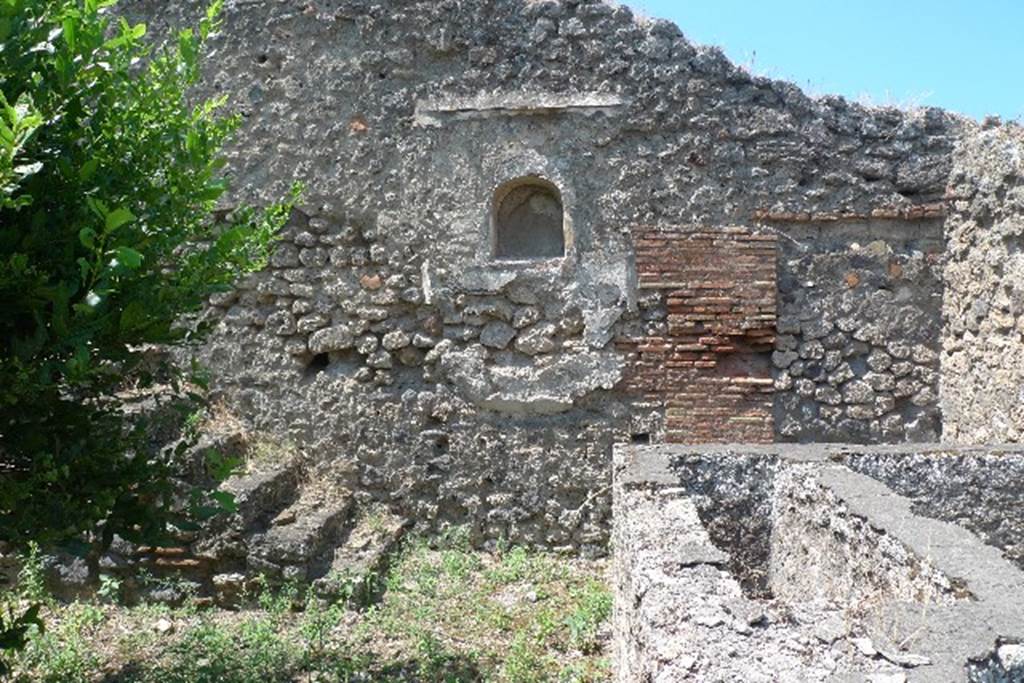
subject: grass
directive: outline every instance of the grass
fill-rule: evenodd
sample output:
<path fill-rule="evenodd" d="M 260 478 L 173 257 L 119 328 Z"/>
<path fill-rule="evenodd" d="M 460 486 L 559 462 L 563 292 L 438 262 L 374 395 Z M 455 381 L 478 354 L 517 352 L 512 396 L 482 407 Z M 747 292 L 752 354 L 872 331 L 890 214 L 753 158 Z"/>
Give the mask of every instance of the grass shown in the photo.
<path fill-rule="evenodd" d="M 48 601 L 45 632 L 34 632 L 27 649 L 16 659 L 13 682 L 76 683 L 237 683 L 394 681 L 528 683 L 594 683 L 611 679 L 605 653 L 612 598 L 604 582 L 605 564 L 513 548 L 487 553 L 471 549 L 462 533 L 456 531 L 439 540 L 414 539 L 407 541 L 382 582 L 384 596 L 375 604 L 355 610 L 344 596 L 334 603 L 317 600 L 296 584 L 275 588 L 263 584 L 243 610 L 199 609 L 193 602 L 177 608 L 149 603 L 127 608 L 112 601 L 113 584 L 95 602 L 60 605 Z M 38 581 L 27 585 L 38 593 Z"/>

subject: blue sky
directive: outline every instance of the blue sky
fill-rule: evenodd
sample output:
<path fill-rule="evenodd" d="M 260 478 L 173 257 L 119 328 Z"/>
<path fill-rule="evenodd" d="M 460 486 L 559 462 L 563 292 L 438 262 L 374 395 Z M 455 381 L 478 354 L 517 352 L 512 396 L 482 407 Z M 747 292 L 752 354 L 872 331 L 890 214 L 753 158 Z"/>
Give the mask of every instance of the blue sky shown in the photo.
<path fill-rule="evenodd" d="M 719 45 L 734 62 L 749 66 L 756 74 L 791 80 L 811 94 L 837 93 L 858 101 L 882 104 L 939 106 L 976 117 L 995 114 L 1007 119 L 1024 119 L 1024 0 L 625 0 L 625 4 L 645 15 L 675 21 L 692 42 Z"/>

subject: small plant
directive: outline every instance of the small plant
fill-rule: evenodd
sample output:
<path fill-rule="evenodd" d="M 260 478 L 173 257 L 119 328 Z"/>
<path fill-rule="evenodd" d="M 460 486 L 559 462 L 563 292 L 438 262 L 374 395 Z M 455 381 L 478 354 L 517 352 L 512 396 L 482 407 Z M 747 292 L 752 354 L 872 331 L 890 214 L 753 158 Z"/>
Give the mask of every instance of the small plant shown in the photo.
<path fill-rule="evenodd" d="M 464 579 L 473 572 L 478 570 L 481 566 L 481 561 L 477 554 L 459 549 L 450 549 L 442 551 L 441 565 L 443 572 L 452 579 L 457 581 Z"/>
<path fill-rule="evenodd" d="M 467 526 L 454 526 L 446 529 L 442 532 L 437 542 L 438 549 L 469 551 L 472 549 L 471 538 L 471 529 Z"/>
<path fill-rule="evenodd" d="M 344 617 L 344 609 L 342 604 L 335 603 L 325 607 L 321 601 L 310 595 L 307 601 L 304 613 L 299 628 L 301 634 L 306 645 L 306 655 L 307 661 L 314 661 L 322 657 L 327 647 L 328 637 L 333 629 L 341 623 Z"/>
<path fill-rule="evenodd" d="M 305 599 L 306 589 L 301 586 L 295 580 L 290 580 L 279 586 L 271 584 L 266 575 L 260 575 L 255 582 L 256 600 L 261 609 L 275 616 L 281 616 L 293 610 L 297 605 L 301 606 Z"/>
<path fill-rule="evenodd" d="M 100 585 L 96 593 L 102 601 L 111 604 L 117 603 L 120 599 L 122 584 L 121 580 L 116 577 L 105 574 L 100 576 Z"/>
<path fill-rule="evenodd" d="M 450 657 L 442 642 L 431 633 L 423 630 L 417 639 L 416 650 L 419 659 L 418 666 L 420 675 L 436 679 L 443 672 Z"/>
<path fill-rule="evenodd" d="M 388 531 L 388 522 L 389 514 L 386 506 L 379 504 L 371 504 L 363 509 L 361 515 L 360 524 L 377 534 L 382 534 Z"/>
<path fill-rule="evenodd" d="M 488 579 L 497 584 L 508 584 L 525 579 L 531 571 L 533 563 L 528 551 L 521 547 L 515 547 L 503 554 L 498 565 L 488 571 Z"/>
<path fill-rule="evenodd" d="M 544 657 L 524 634 L 518 634 L 508 651 L 507 656 L 501 670 L 501 680 L 510 683 L 544 683 L 549 680 L 545 672 L 548 667 Z"/>
<path fill-rule="evenodd" d="M 298 667 L 299 651 L 293 643 L 282 637 L 282 630 L 275 619 L 255 618 L 243 623 L 239 631 L 240 651 L 244 657 L 242 670 L 249 672 L 242 680 L 247 681 L 270 681 L 285 679 L 285 672 Z"/>
<path fill-rule="evenodd" d="M 52 599 L 46 586 L 45 571 L 43 566 L 41 553 L 39 545 L 31 541 L 28 545 L 28 552 L 22 557 L 22 564 L 18 576 L 18 592 L 23 599 L 33 602 L 48 602 Z"/>
<path fill-rule="evenodd" d="M 182 426 L 182 430 L 186 438 L 190 440 L 196 439 L 199 435 L 203 424 L 206 418 L 206 412 L 205 408 L 198 408 L 187 414 Z"/>
<path fill-rule="evenodd" d="M 566 617 L 565 623 L 569 631 L 569 639 L 571 646 L 587 655 L 600 650 L 600 642 L 597 636 L 599 628 L 604 621 L 610 616 L 613 604 L 612 596 L 605 586 L 596 582 L 590 582 L 575 596 L 578 601 L 577 609 Z"/>

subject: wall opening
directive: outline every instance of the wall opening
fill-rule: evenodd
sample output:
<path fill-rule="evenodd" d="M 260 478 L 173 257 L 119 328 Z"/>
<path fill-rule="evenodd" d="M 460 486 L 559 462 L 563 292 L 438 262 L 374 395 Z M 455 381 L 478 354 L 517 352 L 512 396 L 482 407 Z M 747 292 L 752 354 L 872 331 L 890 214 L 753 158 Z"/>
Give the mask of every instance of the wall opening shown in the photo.
<path fill-rule="evenodd" d="M 492 215 L 493 256 L 498 259 L 531 259 L 557 258 L 565 256 L 565 222 L 561 194 L 555 185 L 541 178 L 529 177 L 515 180 L 504 184 L 495 192 Z"/>
<path fill-rule="evenodd" d="M 327 369 L 330 364 L 330 358 L 328 353 L 318 353 L 311 358 L 307 364 L 306 369 L 306 375 L 311 376 L 319 373 Z"/>

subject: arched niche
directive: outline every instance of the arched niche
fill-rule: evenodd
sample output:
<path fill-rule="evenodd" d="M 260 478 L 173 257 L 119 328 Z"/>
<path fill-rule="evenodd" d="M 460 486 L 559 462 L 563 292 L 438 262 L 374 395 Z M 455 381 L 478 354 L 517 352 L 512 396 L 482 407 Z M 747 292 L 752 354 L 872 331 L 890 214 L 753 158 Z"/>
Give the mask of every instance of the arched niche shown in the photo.
<path fill-rule="evenodd" d="M 491 214 L 492 255 L 498 260 L 527 260 L 561 258 L 566 254 L 566 222 L 561 192 L 553 183 L 541 177 L 521 177 L 504 183 L 494 193 Z"/>

